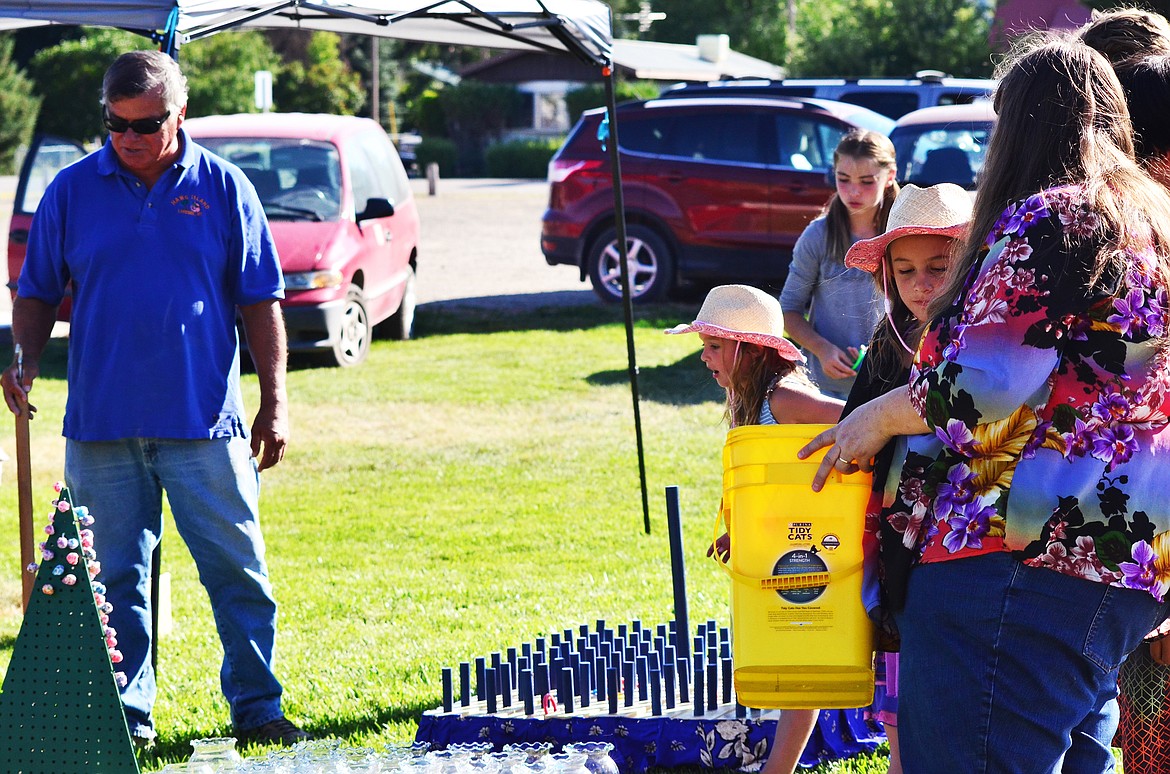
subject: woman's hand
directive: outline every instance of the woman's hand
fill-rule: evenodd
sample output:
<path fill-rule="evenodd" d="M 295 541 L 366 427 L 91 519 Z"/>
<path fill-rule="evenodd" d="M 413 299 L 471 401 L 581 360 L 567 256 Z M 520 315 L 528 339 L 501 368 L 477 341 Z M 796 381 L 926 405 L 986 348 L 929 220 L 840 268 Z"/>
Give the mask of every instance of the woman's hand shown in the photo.
<path fill-rule="evenodd" d="M 819 449 L 829 447 L 813 480 L 812 489 L 819 493 L 833 468 L 844 474 L 860 471 L 872 471 L 873 457 L 895 436 L 925 433 L 929 430 L 910 404 L 907 388 L 900 388 L 860 406 L 838 424 L 815 437 L 797 453 L 799 459 L 806 459 Z"/>
<path fill-rule="evenodd" d="M 1145 639 L 1149 641 L 1151 658 L 1156 663 L 1163 666 L 1170 666 L 1170 619 L 1167 619 L 1147 635 Z"/>

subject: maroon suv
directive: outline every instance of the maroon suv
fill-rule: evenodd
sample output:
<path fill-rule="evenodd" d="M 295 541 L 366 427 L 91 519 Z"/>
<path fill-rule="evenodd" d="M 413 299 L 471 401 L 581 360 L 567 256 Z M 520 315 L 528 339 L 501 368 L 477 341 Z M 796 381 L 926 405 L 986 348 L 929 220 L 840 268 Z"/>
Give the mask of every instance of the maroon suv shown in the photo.
<path fill-rule="evenodd" d="M 833 152 L 842 134 L 858 126 L 888 134 L 893 121 L 860 106 L 815 99 L 739 98 L 717 97 L 663 99 L 626 103 L 617 109 L 632 296 L 639 303 L 662 299 L 682 283 L 748 282 L 779 291 L 787 272 L 792 248 L 805 225 L 819 213 L 833 191 L 830 173 Z M 543 218 L 541 245 L 547 263 L 576 265 L 604 301 L 620 301 L 621 291 L 609 157 L 597 135 L 604 109 L 585 112 L 549 165 L 550 201 Z"/>

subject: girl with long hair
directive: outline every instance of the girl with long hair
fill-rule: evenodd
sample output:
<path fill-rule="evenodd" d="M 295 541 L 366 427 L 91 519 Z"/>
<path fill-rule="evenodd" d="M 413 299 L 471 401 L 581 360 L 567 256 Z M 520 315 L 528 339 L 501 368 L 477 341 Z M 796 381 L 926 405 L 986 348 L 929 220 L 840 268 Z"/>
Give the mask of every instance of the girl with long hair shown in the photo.
<path fill-rule="evenodd" d="M 834 153 L 833 171 L 836 188 L 822 215 L 810 223 L 797 242 L 780 301 L 785 311 L 784 323 L 789 335 L 810 355 L 810 372 L 820 391 L 838 398 L 846 397 L 856 375 L 854 368 L 862 345 L 867 342 L 881 315 L 880 301 L 867 274 L 844 266 L 844 254 L 855 241 L 880 235 L 885 228 L 889 210 L 899 190 L 895 179 L 896 163 L 894 147 L 887 136 L 858 128 L 843 135 Z"/>

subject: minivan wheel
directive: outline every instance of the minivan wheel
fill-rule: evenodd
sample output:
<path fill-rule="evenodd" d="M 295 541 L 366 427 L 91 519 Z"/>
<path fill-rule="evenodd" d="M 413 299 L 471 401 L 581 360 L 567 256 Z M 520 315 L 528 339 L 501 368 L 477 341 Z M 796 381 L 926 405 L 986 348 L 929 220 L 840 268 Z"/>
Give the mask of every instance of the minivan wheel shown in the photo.
<path fill-rule="evenodd" d="M 631 298 L 634 303 L 645 303 L 664 299 L 673 282 L 674 270 L 674 258 L 665 241 L 653 230 L 641 225 L 630 225 L 627 229 L 628 261 Z M 604 302 L 615 303 L 622 301 L 622 290 L 620 268 L 621 257 L 617 245 L 616 228 L 609 228 L 593 243 L 588 256 L 588 270 L 594 291 Z"/>
<path fill-rule="evenodd" d="M 339 330 L 333 346 L 333 360 L 338 367 L 348 367 L 357 365 L 365 359 L 369 352 L 372 333 L 365 299 L 361 288 L 355 285 L 350 287 L 346 296 Z"/>

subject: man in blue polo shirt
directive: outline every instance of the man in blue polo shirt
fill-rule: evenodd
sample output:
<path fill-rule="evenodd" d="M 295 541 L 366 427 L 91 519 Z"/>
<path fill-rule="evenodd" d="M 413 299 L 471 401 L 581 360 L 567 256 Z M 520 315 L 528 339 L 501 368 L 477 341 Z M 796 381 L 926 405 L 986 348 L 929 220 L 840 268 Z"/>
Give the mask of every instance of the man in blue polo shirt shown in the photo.
<path fill-rule="evenodd" d="M 285 380 L 286 339 L 279 304 L 284 284 L 271 234 L 255 191 L 240 170 L 196 145 L 182 129 L 187 99 L 186 80 L 174 61 L 160 52 L 140 51 L 119 56 L 104 76 L 102 102 L 104 122 L 111 135 L 103 148 L 62 171 L 48 188 L 33 221 L 13 314 L 13 340 L 23 348 L 23 380 L 18 382 L 15 362 L 0 378 L 10 411 L 33 411 L 27 399 L 59 305 L 72 281 L 73 307 L 69 347 L 65 477 L 76 502 L 89 508 L 108 601 L 127 680 L 122 696 L 130 732 L 141 745 L 155 739 L 152 715 L 156 689 L 150 658 L 150 556 L 161 536 L 163 490 L 208 593 L 224 652 L 220 678 L 240 742 L 291 743 L 309 736 L 283 716 L 282 689 L 272 670 L 276 615 L 258 519 L 259 472 L 282 460 L 289 434 Z M 239 350 L 234 323 L 239 309 L 261 387 L 260 407 L 249 432 L 239 389 Z"/>

